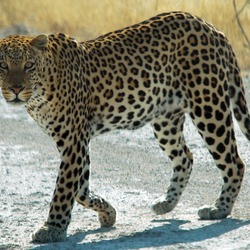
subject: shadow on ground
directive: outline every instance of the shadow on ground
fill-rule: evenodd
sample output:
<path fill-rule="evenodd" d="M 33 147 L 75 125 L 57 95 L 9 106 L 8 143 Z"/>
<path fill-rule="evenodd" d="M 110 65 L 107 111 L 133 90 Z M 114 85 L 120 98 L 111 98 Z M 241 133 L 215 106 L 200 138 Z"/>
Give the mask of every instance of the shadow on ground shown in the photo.
<path fill-rule="evenodd" d="M 67 239 L 69 247 L 74 247 L 74 249 L 119 249 L 119 250 L 144 248 L 151 247 L 155 247 L 174 246 L 175 244 L 200 242 L 209 239 L 218 237 L 229 232 L 250 224 L 250 220 L 241 220 L 228 218 L 228 219 L 221 220 L 209 225 L 205 225 L 201 227 L 193 229 L 182 229 L 181 226 L 190 222 L 185 220 L 156 220 L 152 222 L 160 222 L 165 223 L 160 226 L 157 226 L 144 231 L 135 233 L 132 235 L 118 237 L 120 238 L 105 240 L 101 240 L 97 242 L 93 242 L 81 243 L 88 234 L 104 233 L 110 230 L 114 230 L 114 228 L 108 229 L 98 229 L 86 232 L 80 232 L 70 236 Z M 53 248 L 48 248 L 48 244 L 32 248 L 38 250 L 59 249 L 65 243 L 55 243 L 50 245 Z"/>

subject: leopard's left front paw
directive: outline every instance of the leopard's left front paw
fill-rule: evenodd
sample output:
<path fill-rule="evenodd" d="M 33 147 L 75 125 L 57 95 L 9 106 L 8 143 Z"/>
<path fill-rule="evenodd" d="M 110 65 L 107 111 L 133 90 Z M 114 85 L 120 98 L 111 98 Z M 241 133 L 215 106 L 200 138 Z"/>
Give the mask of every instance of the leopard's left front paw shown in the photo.
<path fill-rule="evenodd" d="M 116 211 L 110 204 L 109 207 L 103 211 L 98 212 L 99 222 L 100 220 L 101 227 L 111 227 L 115 224 L 116 220 Z"/>
<path fill-rule="evenodd" d="M 47 225 L 47 223 L 45 223 L 41 228 L 34 233 L 32 235 L 32 241 L 35 242 L 45 243 L 54 242 L 66 241 L 66 236 L 67 234 L 66 229 L 62 229 L 58 227 L 54 226 Z"/>

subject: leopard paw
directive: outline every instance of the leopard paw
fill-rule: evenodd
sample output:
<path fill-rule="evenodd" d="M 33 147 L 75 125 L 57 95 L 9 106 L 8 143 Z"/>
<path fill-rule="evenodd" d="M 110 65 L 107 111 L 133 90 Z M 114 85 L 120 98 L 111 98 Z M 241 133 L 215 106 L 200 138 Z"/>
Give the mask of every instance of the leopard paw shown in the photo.
<path fill-rule="evenodd" d="M 100 220 L 101 227 L 111 227 L 115 224 L 116 220 L 116 211 L 110 204 L 109 207 L 103 211 L 98 212 L 99 222 Z"/>
<path fill-rule="evenodd" d="M 173 210 L 177 203 L 172 201 L 170 203 L 170 201 L 165 199 L 165 197 L 164 197 L 157 199 L 152 206 L 152 208 L 153 212 L 157 215 L 162 215 Z"/>
<path fill-rule="evenodd" d="M 44 226 L 43 226 L 38 230 L 34 233 L 32 235 L 32 241 L 35 242 L 46 243 L 53 242 L 57 242 L 64 241 L 66 238 L 66 233 L 67 235 L 66 229 L 62 229 L 58 227 L 49 225 L 48 226 L 46 222 Z"/>
<path fill-rule="evenodd" d="M 199 217 L 204 220 L 208 220 L 223 219 L 227 217 L 227 216 L 231 213 L 222 209 L 220 209 L 214 206 L 204 206 L 200 208 L 198 212 Z"/>

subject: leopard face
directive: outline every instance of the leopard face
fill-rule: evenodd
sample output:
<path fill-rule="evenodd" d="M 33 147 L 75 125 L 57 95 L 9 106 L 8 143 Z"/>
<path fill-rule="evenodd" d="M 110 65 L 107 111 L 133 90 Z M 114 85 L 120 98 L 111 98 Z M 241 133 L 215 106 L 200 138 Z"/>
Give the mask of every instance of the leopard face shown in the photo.
<path fill-rule="evenodd" d="M 34 39 L 35 38 L 21 37 L 14 36 L 3 40 L 0 43 L 1 50 L 0 51 L 0 77 L 1 81 L 2 93 L 7 102 L 17 104 L 21 104 L 27 102 L 31 96 L 35 91 L 37 87 L 42 81 L 43 63 L 42 51 L 47 43 L 47 37 L 42 35 Z"/>

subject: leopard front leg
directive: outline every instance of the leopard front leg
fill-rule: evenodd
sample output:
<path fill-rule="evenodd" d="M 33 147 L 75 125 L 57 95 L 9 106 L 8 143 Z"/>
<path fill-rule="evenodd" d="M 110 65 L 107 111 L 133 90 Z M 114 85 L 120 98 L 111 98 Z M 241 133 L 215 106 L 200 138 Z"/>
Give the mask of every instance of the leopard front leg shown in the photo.
<path fill-rule="evenodd" d="M 85 171 L 81 177 L 80 186 L 79 190 L 76 196 L 76 201 L 80 204 L 84 206 L 86 208 L 91 209 L 97 212 L 98 214 L 99 220 L 102 227 L 110 227 L 114 225 L 116 221 L 116 211 L 106 200 L 90 191 L 89 188 L 89 174 L 90 176 L 89 166 L 90 162 L 88 161 L 87 163 L 88 167 L 85 167 Z"/>
<path fill-rule="evenodd" d="M 82 167 L 78 165 L 63 161 L 61 163 L 59 173 L 57 178 L 56 185 L 50 207 L 49 215 L 47 220 L 41 228 L 32 235 L 32 240 L 36 242 L 43 242 L 41 243 L 64 241 L 66 238 L 67 228 L 70 222 L 71 218 L 71 213 L 73 206 L 75 198 L 75 194 L 78 190 L 79 176 L 79 172 Z"/>
<path fill-rule="evenodd" d="M 74 143 L 69 143 L 67 144 L 60 140 L 57 144 L 58 149 L 61 155 L 62 160 L 60 166 L 55 188 L 50 206 L 49 215 L 47 220 L 43 226 L 39 230 L 35 232 L 32 236 L 33 241 L 40 242 L 51 242 L 64 241 L 66 238 L 67 229 L 71 219 L 71 212 L 74 204 L 75 198 L 80 186 L 80 183 L 84 182 L 83 175 L 85 179 L 88 179 L 88 175 L 89 171 L 88 166 L 89 157 L 86 148 L 88 148 L 87 140 L 84 140 L 86 144 L 84 142 Z"/>
<path fill-rule="evenodd" d="M 51 203 L 48 218 L 44 225 L 36 232 L 32 236 L 33 241 L 42 242 L 53 242 L 62 241 L 66 239 L 67 228 L 71 219 L 71 213 L 75 199 L 81 204 L 87 208 L 93 209 L 98 212 L 99 218 L 101 226 L 111 227 L 115 222 L 116 216 L 116 210 L 106 201 L 102 198 L 95 195 L 89 191 L 90 164 L 89 151 L 89 138 L 85 135 L 78 134 L 77 138 L 81 138 L 81 141 L 75 141 L 73 143 L 65 145 L 64 141 L 58 141 L 57 144 L 62 160 L 60 167 L 55 189 Z"/>
<path fill-rule="evenodd" d="M 93 210 L 97 212 L 101 226 L 102 227 L 111 227 L 115 224 L 116 220 L 116 211 L 106 200 L 91 192 L 87 189 L 85 184 L 79 193 L 79 194 L 76 198 L 77 202 L 85 207 Z"/>

